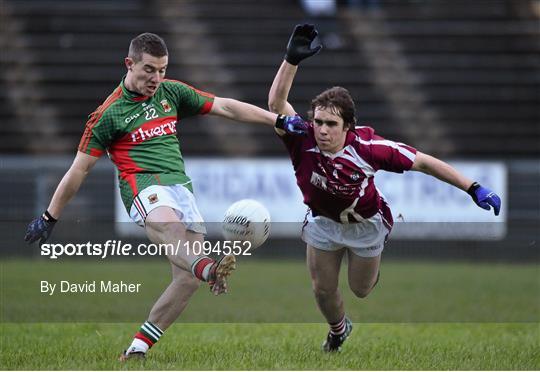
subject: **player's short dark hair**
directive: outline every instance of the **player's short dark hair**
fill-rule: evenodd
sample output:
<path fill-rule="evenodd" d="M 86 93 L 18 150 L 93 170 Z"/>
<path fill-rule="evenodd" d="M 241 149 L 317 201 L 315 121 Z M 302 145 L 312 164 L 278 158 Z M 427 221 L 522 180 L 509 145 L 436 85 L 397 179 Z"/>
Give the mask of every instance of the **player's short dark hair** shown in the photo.
<path fill-rule="evenodd" d="M 344 128 L 350 129 L 354 129 L 356 122 L 356 113 L 355 104 L 348 90 L 342 87 L 336 86 L 322 92 L 311 101 L 311 110 L 307 113 L 311 121 L 313 118 L 314 112 L 316 107 L 335 109 L 344 120 Z"/>
<path fill-rule="evenodd" d="M 168 52 L 167 47 L 163 39 L 157 35 L 152 33 L 143 33 L 132 39 L 129 48 L 128 57 L 132 58 L 136 63 L 142 59 L 142 54 L 145 53 L 150 55 L 154 57 L 160 57 L 167 56 Z"/>

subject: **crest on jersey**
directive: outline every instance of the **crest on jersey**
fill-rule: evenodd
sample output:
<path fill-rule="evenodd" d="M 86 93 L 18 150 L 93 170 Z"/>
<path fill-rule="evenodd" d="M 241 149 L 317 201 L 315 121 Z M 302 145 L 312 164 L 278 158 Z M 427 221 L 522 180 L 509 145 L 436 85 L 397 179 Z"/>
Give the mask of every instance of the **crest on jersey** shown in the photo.
<path fill-rule="evenodd" d="M 153 204 L 159 201 L 158 197 L 156 193 L 149 195 L 148 198 L 150 204 Z"/>
<path fill-rule="evenodd" d="M 356 181 L 358 180 L 360 176 L 358 172 L 353 172 L 350 177 L 352 181 Z"/>
<path fill-rule="evenodd" d="M 165 98 L 164 100 L 160 101 L 161 104 L 163 108 L 166 113 L 171 111 L 172 109 L 170 105 L 169 104 Z"/>

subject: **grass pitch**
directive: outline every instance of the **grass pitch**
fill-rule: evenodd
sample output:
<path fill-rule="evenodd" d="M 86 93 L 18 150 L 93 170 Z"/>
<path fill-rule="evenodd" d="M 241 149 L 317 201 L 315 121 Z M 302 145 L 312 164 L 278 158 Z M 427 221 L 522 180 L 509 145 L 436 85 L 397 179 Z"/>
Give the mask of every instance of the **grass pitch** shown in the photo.
<path fill-rule="evenodd" d="M 116 361 L 121 349 L 126 346 L 139 324 L 6 324 L 2 325 L 2 352 L 0 362 L 3 369 L 62 370 L 117 370 L 121 369 L 150 370 L 306 370 L 363 370 L 423 369 L 480 370 L 540 370 L 539 324 L 356 324 L 341 353 L 333 355 L 322 354 L 320 347 L 327 329 L 324 324 L 177 324 L 170 328 L 144 361 L 131 361 L 125 365 Z"/>
<path fill-rule="evenodd" d="M 353 332 L 340 354 L 324 355 L 319 349 L 328 329 L 316 309 L 304 263 L 297 261 L 239 261 L 239 271 L 231 278 L 231 294 L 214 298 L 204 288 L 199 290 L 177 324 L 170 328 L 144 361 L 123 365 L 116 361 L 119 354 L 128 344 L 145 317 L 151 305 L 169 280 L 168 265 L 162 261 L 115 262 L 67 261 L 61 262 L 8 260 L 1 263 L 1 346 L 0 365 L 1 369 L 94 370 L 140 369 L 155 370 L 278 370 L 443 369 L 540 370 L 540 278 L 538 265 L 523 265 L 405 262 L 383 262 L 380 284 L 367 299 L 354 299 L 347 287 L 344 269 L 341 283 L 347 311 L 355 323 Z M 145 293 L 119 295 L 79 294 L 50 296 L 39 293 L 39 280 L 89 280 L 93 279 L 138 280 L 144 283 Z"/>

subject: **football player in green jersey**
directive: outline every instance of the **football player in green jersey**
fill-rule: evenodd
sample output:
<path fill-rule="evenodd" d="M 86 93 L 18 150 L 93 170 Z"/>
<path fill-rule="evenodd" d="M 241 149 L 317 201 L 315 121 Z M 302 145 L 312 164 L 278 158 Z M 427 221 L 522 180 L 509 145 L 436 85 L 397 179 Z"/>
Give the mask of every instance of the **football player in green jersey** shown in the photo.
<path fill-rule="evenodd" d="M 218 97 L 198 90 L 184 83 L 164 78 L 168 63 L 168 52 L 164 41 L 155 34 L 145 33 L 133 38 L 125 62 L 127 73 L 113 92 L 89 117 L 73 163 L 59 184 L 46 211 L 29 224 L 25 240 L 31 243 L 39 239 L 42 244 L 49 236 L 63 209 L 75 194 L 100 156 L 106 152 L 119 171 L 119 184 L 124 205 L 133 221 L 145 228 L 148 237 L 153 243 L 180 246 L 179 241 L 187 248 L 194 242 L 202 242 L 206 231 L 192 192 L 191 180 L 186 174 L 176 132 L 177 121 L 195 115 L 211 114 L 238 121 L 274 125 L 284 128 L 303 124 L 301 117 L 287 117 L 269 112 L 255 106 L 232 99 Z M 131 345 L 120 356 L 122 361 L 132 357 L 144 357 L 147 351 L 179 316 L 202 281 L 208 282 L 213 293 L 217 295 L 227 291 L 226 277 L 235 269 L 235 257 L 230 255 L 216 261 L 206 256 L 195 255 L 187 249 L 166 253 L 172 267 L 172 281 L 152 308 L 147 320 L 136 334 Z"/>

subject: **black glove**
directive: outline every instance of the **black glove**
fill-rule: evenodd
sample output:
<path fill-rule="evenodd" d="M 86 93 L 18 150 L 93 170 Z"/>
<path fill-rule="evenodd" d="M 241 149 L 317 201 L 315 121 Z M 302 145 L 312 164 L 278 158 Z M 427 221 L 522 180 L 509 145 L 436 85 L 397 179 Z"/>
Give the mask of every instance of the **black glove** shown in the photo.
<path fill-rule="evenodd" d="M 52 217 L 46 210 L 42 216 L 33 220 L 28 226 L 24 240 L 30 244 L 34 242 L 39 239 L 41 239 L 39 243 L 41 245 L 48 239 L 51 234 L 55 224 L 58 221 Z"/>
<path fill-rule="evenodd" d="M 308 24 L 304 24 L 302 25 L 296 25 L 288 43 L 285 58 L 287 62 L 293 65 L 298 65 L 303 60 L 316 54 L 322 49 L 322 45 L 318 45 L 311 49 L 311 44 L 317 36 L 319 34 L 315 29 L 314 25 Z"/>

